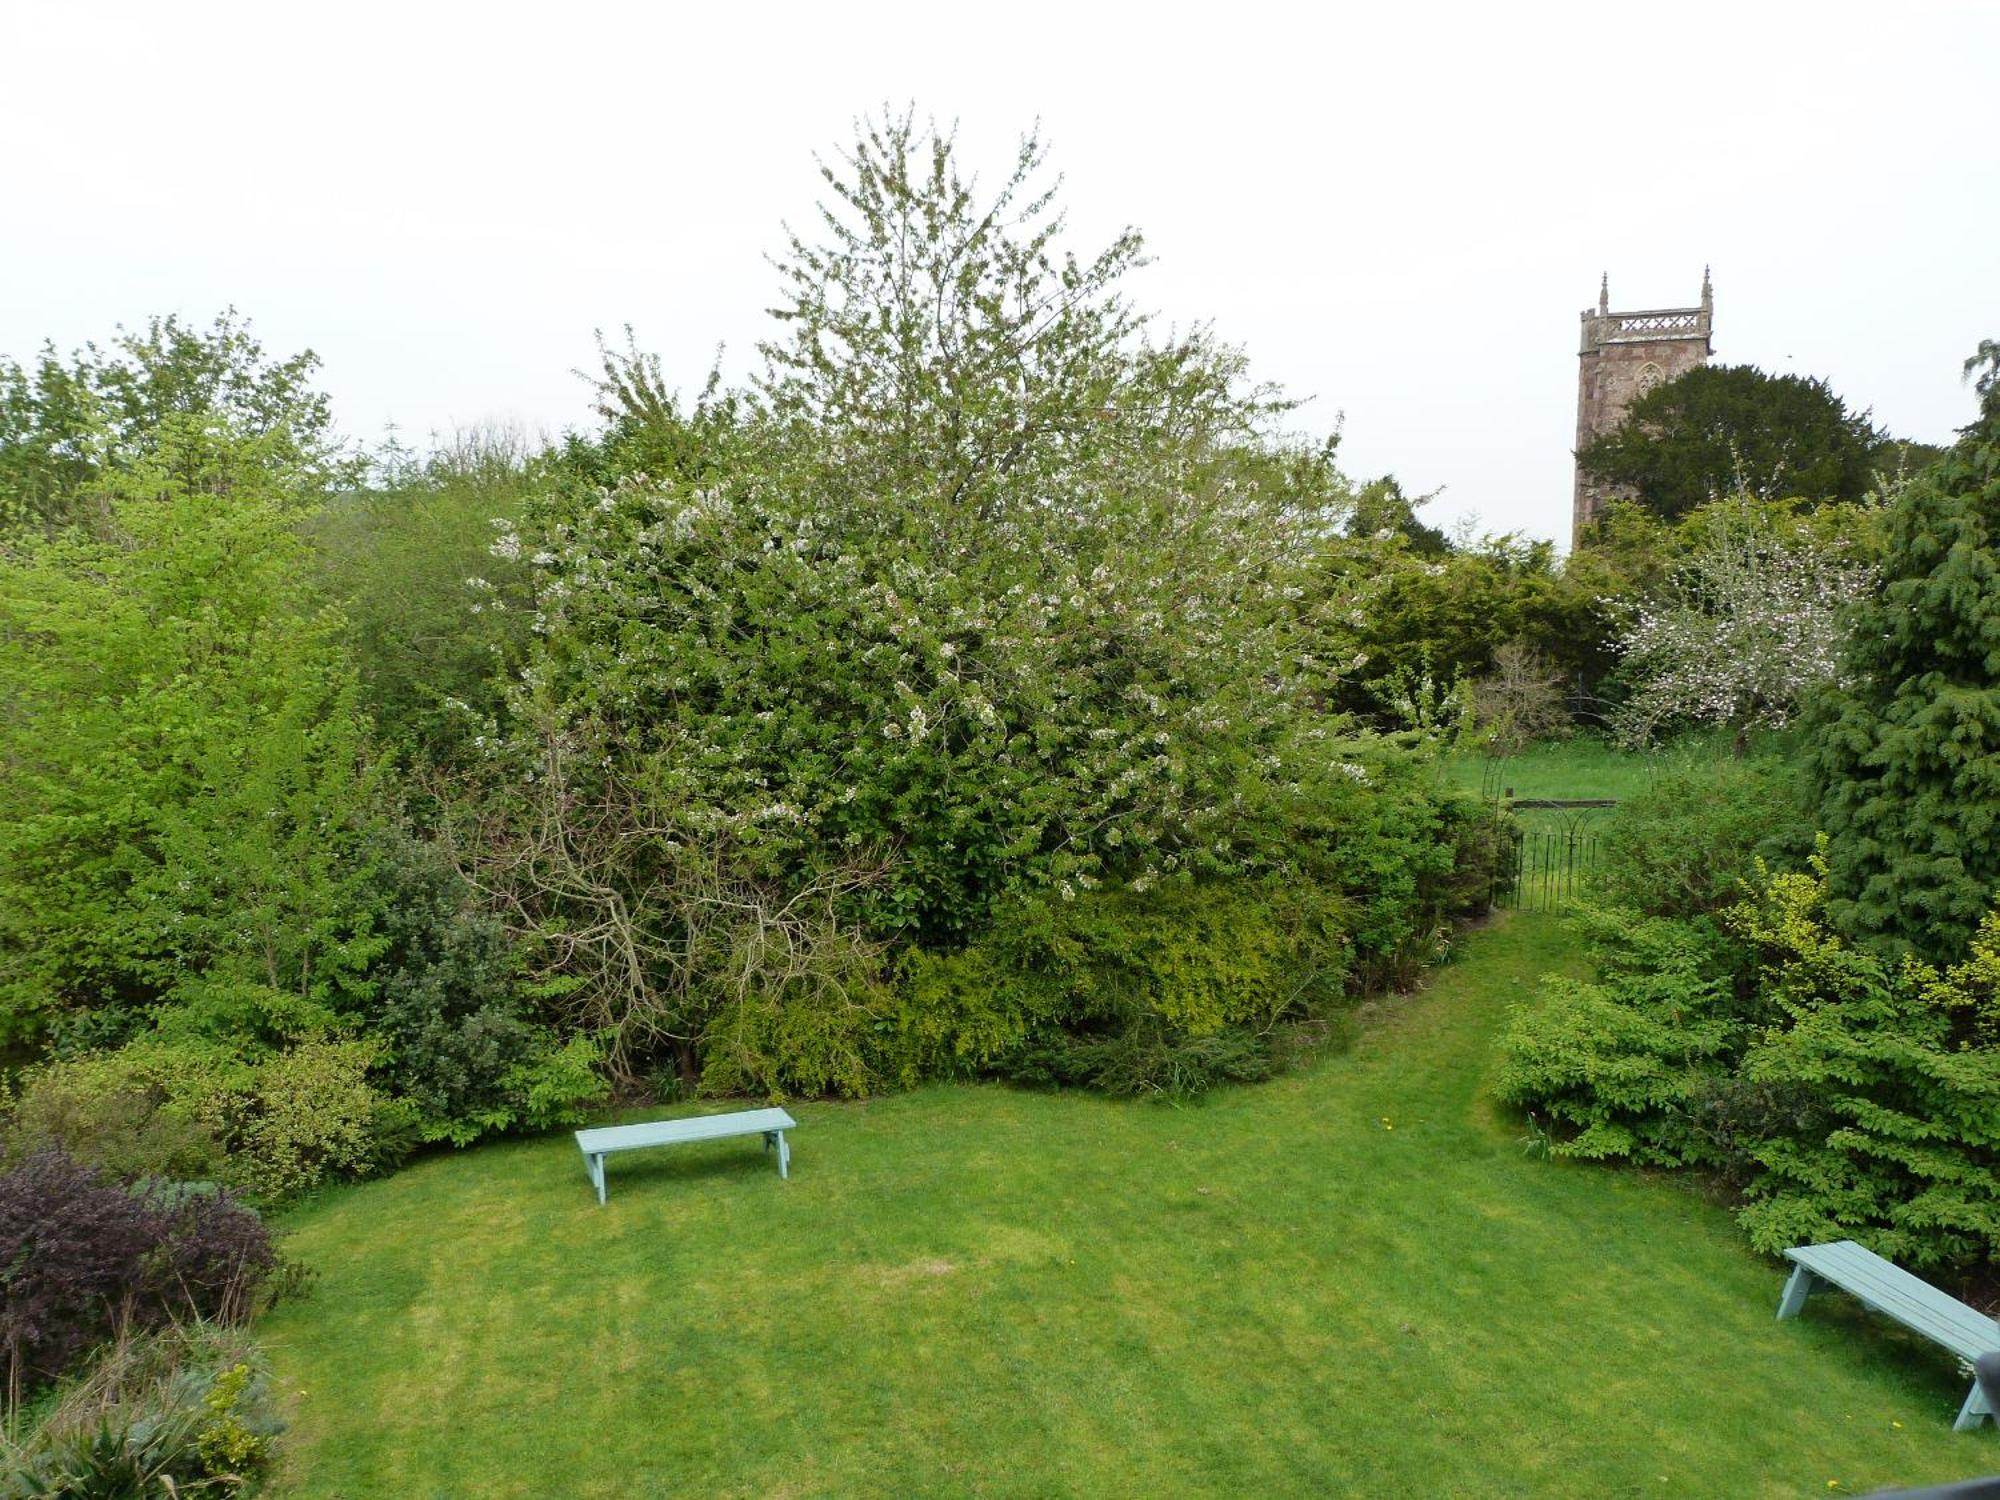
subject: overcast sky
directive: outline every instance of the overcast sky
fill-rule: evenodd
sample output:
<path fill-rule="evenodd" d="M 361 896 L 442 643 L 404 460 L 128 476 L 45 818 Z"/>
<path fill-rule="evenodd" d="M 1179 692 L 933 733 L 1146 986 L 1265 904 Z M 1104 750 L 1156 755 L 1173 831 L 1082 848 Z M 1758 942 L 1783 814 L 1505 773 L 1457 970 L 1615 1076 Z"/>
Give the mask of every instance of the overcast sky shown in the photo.
<path fill-rule="evenodd" d="M 1616 309 L 1690 304 L 1713 264 L 1717 360 L 1818 375 L 1897 434 L 1938 442 L 1972 415 L 1959 364 L 1981 337 L 2000 335 L 2000 3 L 1508 5 L 916 5 L 305 4 L 0 0 L 0 351 L 24 358 L 47 336 L 65 347 L 164 312 L 204 321 L 233 302 L 274 350 L 317 349 L 344 430 L 371 441 L 393 420 L 408 438 L 494 420 L 549 432 L 584 423 L 593 329 L 630 323 L 676 381 L 696 387 L 719 343 L 732 378 L 748 369 L 777 280 L 764 260 L 818 197 L 813 154 L 839 149 L 855 116 L 888 102 L 959 124 L 962 150 L 997 181 L 1018 133 L 1040 119 L 1082 251 L 1132 223 L 1155 258 L 1132 291 L 1169 323 L 1207 322 L 1308 405 L 1301 426 L 1344 425 L 1344 466 L 1442 493 L 1431 517 L 1567 538 L 1578 315 L 1608 269 Z"/>

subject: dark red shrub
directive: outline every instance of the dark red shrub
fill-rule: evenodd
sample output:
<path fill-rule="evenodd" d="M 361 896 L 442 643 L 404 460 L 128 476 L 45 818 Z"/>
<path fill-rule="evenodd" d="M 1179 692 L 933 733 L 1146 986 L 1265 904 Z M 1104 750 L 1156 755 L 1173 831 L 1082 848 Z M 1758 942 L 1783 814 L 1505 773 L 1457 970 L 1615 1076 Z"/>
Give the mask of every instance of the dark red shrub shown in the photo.
<path fill-rule="evenodd" d="M 249 1314 L 255 1294 L 277 1262 L 268 1231 L 254 1213 L 226 1192 L 160 1185 L 150 1189 L 122 1186 L 55 1150 L 44 1150 L 0 1176 L 0 1348 L 6 1355 L 10 1387 L 17 1389 L 58 1376 L 120 1327 L 150 1328 L 185 1315 L 236 1322 Z"/>

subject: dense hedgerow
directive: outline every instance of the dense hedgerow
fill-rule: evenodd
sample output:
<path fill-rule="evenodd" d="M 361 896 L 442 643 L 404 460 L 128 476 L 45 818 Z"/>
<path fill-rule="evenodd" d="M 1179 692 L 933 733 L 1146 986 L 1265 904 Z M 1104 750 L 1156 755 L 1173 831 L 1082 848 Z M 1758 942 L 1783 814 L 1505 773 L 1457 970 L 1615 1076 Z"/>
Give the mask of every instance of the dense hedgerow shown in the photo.
<path fill-rule="evenodd" d="M 482 440 L 422 466 L 391 448 L 370 469 L 334 440 L 308 355 L 275 364 L 230 320 L 203 336 L 172 325 L 7 382 L 0 513 L 0 1041 L 32 1059 L 0 1143 L 16 1158 L 53 1145 L 102 1170 L 220 1181 L 271 1201 L 385 1166 L 416 1147 L 570 1120 L 614 1083 L 631 1089 L 858 1093 L 981 1060 L 990 1071 L 1124 1089 L 1180 1088 L 1269 1069 L 1280 1029 L 1346 991 L 1407 980 L 1489 888 L 1493 830 L 1421 772 L 1433 744 L 1389 738 L 1345 711 L 1364 665 L 1353 622 L 1374 582 L 1354 561 L 1392 486 L 1359 498 L 1318 442 L 1283 428 L 1289 407 L 1204 329 L 1159 334 L 1122 291 L 1143 250 L 1129 230 L 1088 258 L 1068 254 L 1032 140 L 998 193 L 980 197 L 941 138 L 900 119 L 870 128 L 829 184 L 822 242 L 792 241 L 760 375 L 682 407 L 644 356 L 606 354 L 601 429 L 534 454 Z M 1003 966 L 1018 1008 L 958 1022 L 929 975 Z M 976 1040 L 989 1023 L 1020 1032 L 1005 1050 Z M 1546 556 L 1507 572 L 1542 584 Z"/>
<path fill-rule="evenodd" d="M 983 961 L 1026 912 L 1100 924 L 1099 947 L 1130 955 L 1186 917 L 1187 888 L 1251 921 L 1280 877 L 1324 908 L 1338 973 L 1364 985 L 1403 977 L 1484 884 L 1448 795 L 1418 786 L 1416 754 L 1331 709 L 1348 664 L 1324 657 L 1327 618 L 1350 607 L 1316 565 L 1355 503 L 1324 449 L 1273 432 L 1282 404 L 1244 379 L 1241 358 L 1200 333 L 1155 343 L 1118 288 L 1139 253 L 1129 234 L 1086 262 L 1059 256 L 1031 145 L 997 205 L 976 203 L 943 141 L 925 141 L 904 121 L 871 134 L 832 186 L 826 244 L 792 246 L 782 327 L 755 387 L 679 406 L 643 357 L 608 356 L 603 441 L 572 447 L 495 551 L 532 576 L 532 641 L 502 709 L 479 734 L 490 778 L 462 836 L 521 930 L 542 934 L 541 977 L 569 1025 L 605 1038 L 613 1071 L 636 1082 L 664 1072 L 710 1090 L 868 1089 L 959 1054 L 957 1041 L 898 1052 L 898 1040 L 950 1029 L 913 977 Z M 1049 982 L 1046 962 L 1015 952 L 1003 962 L 1045 988 L 1003 1026 L 1096 1041 L 1124 1027 L 1175 1044 L 1175 1009 L 1206 1003 L 1197 973 L 1157 976 L 1131 1005 Z M 1304 989 L 1327 965 L 1306 948 L 1284 958 Z"/>

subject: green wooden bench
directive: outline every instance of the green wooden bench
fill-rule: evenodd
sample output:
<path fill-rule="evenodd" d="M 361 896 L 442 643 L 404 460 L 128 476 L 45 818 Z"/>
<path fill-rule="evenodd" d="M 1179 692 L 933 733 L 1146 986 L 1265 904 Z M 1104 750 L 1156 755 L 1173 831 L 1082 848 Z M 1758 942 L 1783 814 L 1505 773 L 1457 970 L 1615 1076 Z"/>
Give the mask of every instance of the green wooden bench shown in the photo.
<path fill-rule="evenodd" d="M 789 1150 L 784 1134 L 798 1123 L 783 1109 L 769 1108 L 665 1121 L 577 1130 L 575 1136 L 600 1205 L 606 1202 L 605 1156 L 615 1152 L 757 1134 L 763 1135 L 766 1150 L 775 1149 L 781 1178 L 788 1178 Z"/>
<path fill-rule="evenodd" d="M 2000 1352 L 2000 1324 L 1854 1242 L 1842 1241 L 1787 1249 L 1783 1254 L 1795 1264 L 1776 1313 L 1780 1321 L 1798 1315 L 1810 1294 L 1822 1284 L 1833 1285 L 1855 1296 L 1860 1302 L 1951 1351 L 1969 1364 L 1984 1354 Z M 1973 1429 L 1995 1414 L 1976 1379 L 1954 1423 L 1955 1430 Z"/>

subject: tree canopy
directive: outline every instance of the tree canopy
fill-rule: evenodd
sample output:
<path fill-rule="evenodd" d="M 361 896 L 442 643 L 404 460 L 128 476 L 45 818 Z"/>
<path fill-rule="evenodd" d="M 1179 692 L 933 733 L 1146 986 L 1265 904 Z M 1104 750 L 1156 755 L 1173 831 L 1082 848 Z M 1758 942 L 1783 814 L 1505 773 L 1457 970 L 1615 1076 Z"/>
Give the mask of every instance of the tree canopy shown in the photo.
<path fill-rule="evenodd" d="M 128 470 L 171 449 L 182 480 L 196 485 L 214 482 L 215 464 L 224 460 L 272 474 L 334 482 L 355 479 L 360 470 L 333 432 L 330 399 L 311 382 L 320 360 L 310 349 L 282 358 L 270 358 L 246 321 L 230 308 L 203 330 L 172 316 L 152 318 L 142 330 L 120 329 L 107 350 L 91 343 L 65 357 L 47 343 L 28 366 L 0 356 L 0 533 L 31 525 L 50 530 L 103 509 L 105 476 Z"/>
<path fill-rule="evenodd" d="M 1632 404 L 1622 425 L 1593 439 L 1577 455 L 1584 470 L 1598 480 L 1632 488 L 1641 506 L 1674 520 L 1716 497 L 1740 490 L 1760 499 L 1858 500 L 1872 487 L 1878 462 L 1895 464 L 1896 454 L 1882 452 L 1887 441 L 1864 412 L 1853 413 L 1824 380 L 1796 375 L 1771 375 L 1748 365 L 1698 367 L 1648 392 Z"/>

